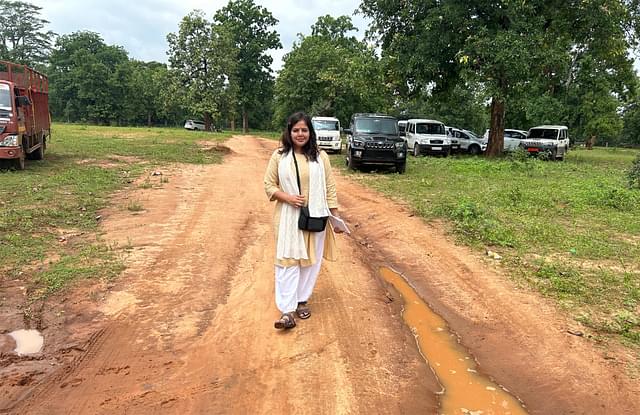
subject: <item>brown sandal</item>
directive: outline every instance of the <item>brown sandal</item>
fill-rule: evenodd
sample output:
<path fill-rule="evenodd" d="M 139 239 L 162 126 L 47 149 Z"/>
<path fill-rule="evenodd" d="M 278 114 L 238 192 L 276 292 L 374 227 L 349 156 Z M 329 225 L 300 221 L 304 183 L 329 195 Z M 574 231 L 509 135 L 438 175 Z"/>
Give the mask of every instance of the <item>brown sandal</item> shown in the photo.
<path fill-rule="evenodd" d="M 275 321 L 274 326 L 277 329 L 290 329 L 296 326 L 295 320 L 293 316 L 293 313 L 284 313 L 279 319 Z"/>
<path fill-rule="evenodd" d="M 311 315 L 311 313 L 306 301 L 304 302 L 299 302 L 296 311 L 297 316 L 301 319 L 308 319 Z"/>

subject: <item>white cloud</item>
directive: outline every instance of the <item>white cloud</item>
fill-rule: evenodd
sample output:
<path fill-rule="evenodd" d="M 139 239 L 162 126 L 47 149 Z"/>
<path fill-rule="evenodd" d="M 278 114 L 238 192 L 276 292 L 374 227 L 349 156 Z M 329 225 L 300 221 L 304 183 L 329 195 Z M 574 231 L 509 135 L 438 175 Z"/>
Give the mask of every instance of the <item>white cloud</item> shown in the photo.
<path fill-rule="evenodd" d="M 130 57 L 145 61 L 167 62 L 167 52 L 166 34 L 177 32 L 180 19 L 195 9 L 203 10 L 208 18 L 228 3 L 223 0 L 111 0 L 107 2 L 91 0 L 26 0 L 42 8 L 40 15 L 51 23 L 46 28 L 61 35 L 83 30 L 93 31 L 101 35 L 107 44 L 122 46 L 128 52 Z M 329 14 L 333 16 L 348 15 L 352 17 L 354 24 L 359 28 L 358 37 L 362 38 L 367 25 L 365 20 L 361 15 L 351 16 L 359 4 L 361 0 L 309 0 L 305 1 L 285 0 L 256 0 L 257 4 L 267 8 L 279 22 L 275 28 L 279 33 L 283 49 L 270 52 L 274 60 L 272 68 L 277 71 L 281 66 L 282 56 L 290 50 L 299 33 L 308 34 L 311 26 L 319 16 Z"/>

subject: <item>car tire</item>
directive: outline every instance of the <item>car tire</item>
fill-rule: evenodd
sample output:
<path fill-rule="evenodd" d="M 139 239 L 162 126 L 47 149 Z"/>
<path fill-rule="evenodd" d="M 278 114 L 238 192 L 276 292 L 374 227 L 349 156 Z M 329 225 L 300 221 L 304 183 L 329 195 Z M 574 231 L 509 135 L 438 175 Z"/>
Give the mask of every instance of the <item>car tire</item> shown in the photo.
<path fill-rule="evenodd" d="M 421 155 L 420 150 L 418 145 L 416 143 L 413 148 L 413 156 L 415 157 L 419 157 Z"/>
<path fill-rule="evenodd" d="M 406 170 L 406 161 L 400 163 L 396 163 L 396 172 L 400 174 L 404 174 Z"/>
<path fill-rule="evenodd" d="M 354 161 L 350 153 L 347 158 L 347 167 L 352 170 L 356 170 L 359 166 L 357 162 Z"/>
<path fill-rule="evenodd" d="M 470 145 L 468 149 L 468 152 L 473 155 L 477 155 L 481 153 L 481 149 L 479 145 L 473 144 L 474 145 Z"/>

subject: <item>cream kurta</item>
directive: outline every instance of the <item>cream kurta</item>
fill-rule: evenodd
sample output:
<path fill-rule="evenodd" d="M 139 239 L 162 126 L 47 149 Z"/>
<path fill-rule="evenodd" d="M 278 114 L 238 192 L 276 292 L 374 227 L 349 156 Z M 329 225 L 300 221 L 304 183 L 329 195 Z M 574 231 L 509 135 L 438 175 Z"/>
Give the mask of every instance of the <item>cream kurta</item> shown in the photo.
<path fill-rule="evenodd" d="M 283 190 L 279 187 L 278 166 L 283 155 L 276 150 L 272 155 L 267 168 L 264 178 L 264 184 L 266 193 L 271 201 L 276 200 L 273 196 L 275 192 Z M 324 165 L 326 188 L 326 198 L 329 209 L 338 208 L 335 184 L 328 155 L 321 150 L 319 156 Z M 315 238 L 312 238 L 311 232 L 303 231 L 307 254 L 309 259 L 305 259 L 297 260 L 293 259 L 279 260 L 276 257 L 276 265 L 285 266 L 292 266 L 296 265 L 305 266 L 309 266 L 316 262 Z M 309 198 L 309 165 L 304 155 L 294 153 L 298 164 L 300 177 L 301 191 L 308 203 Z M 330 222 L 327 223 L 323 257 L 328 260 L 335 260 L 336 254 L 335 243 L 335 235 L 331 226 Z M 277 201 L 274 215 L 275 233 L 277 238 L 280 221 L 281 206 L 283 202 Z"/>

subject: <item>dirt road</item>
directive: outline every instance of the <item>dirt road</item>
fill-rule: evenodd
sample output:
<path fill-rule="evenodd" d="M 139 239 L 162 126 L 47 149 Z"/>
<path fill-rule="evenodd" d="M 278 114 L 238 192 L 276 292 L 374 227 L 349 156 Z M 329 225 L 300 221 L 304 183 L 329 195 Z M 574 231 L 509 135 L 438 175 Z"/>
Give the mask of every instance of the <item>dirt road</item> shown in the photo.
<path fill-rule="evenodd" d="M 354 234 L 338 238 L 340 260 L 324 264 L 311 304 L 313 316 L 286 333 L 273 330 L 273 320 L 279 315 L 273 301 L 273 205 L 266 200 L 261 179 L 276 142 L 250 137 L 235 137 L 227 143 L 231 151 L 222 165 L 182 166 L 162 171 L 168 182 L 157 188 L 139 189 L 116 195 L 114 208 L 104 213 L 104 238 L 125 249 L 127 270 L 98 302 L 82 300 L 82 291 L 67 305 L 68 322 L 50 337 L 68 336 L 67 347 L 45 349 L 52 366 L 22 382 L 17 368 L 12 381 L 0 385 L 8 393 L 0 397 L 0 412 L 27 414 L 163 413 L 358 414 L 437 414 L 439 384 L 417 348 L 412 332 L 401 321 L 401 299 L 379 277 L 379 266 L 391 266 L 405 275 L 434 310 L 444 317 L 478 361 L 481 369 L 523 401 L 529 414 L 640 414 L 640 387 L 625 375 L 622 358 L 566 331 L 575 323 L 565 319 L 542 298 L 513 286 L 499 271 L 480 257 L 449 241 L 438 226 L 425 224 L 400 203 L 390 201 L 338 175 L 338 193 L 343 217 L 351 224 Z M 131 198 L 140 201 L 145 210 L 138 215 L 121 208 Z"/>

